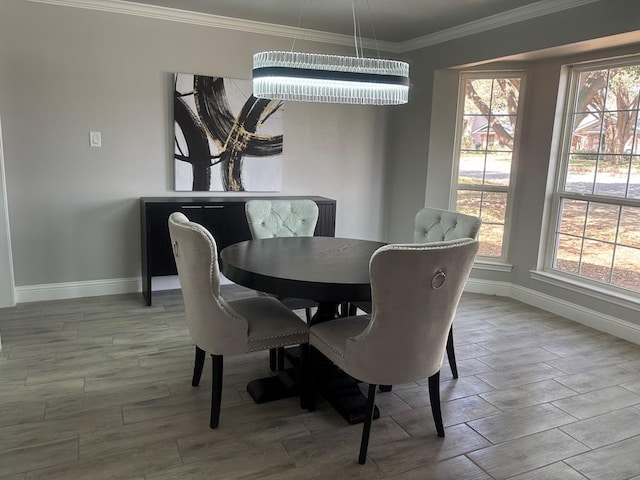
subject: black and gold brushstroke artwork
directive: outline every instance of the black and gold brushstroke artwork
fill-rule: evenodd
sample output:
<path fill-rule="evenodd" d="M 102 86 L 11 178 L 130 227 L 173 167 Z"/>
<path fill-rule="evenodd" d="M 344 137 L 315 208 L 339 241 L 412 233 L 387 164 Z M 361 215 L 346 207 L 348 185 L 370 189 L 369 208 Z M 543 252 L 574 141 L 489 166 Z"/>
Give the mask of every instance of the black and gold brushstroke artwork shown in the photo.
<path fill-rule="evenodd" d="M 246 80 L 179 73 L 174 74 L 174 126 L 175 190 L 180 191 L 279 191 L 281 186 L 283 141 L 282 127 L 284 108 L 282 101 L 256 98 L 252 94 L 251 80 Z"/>

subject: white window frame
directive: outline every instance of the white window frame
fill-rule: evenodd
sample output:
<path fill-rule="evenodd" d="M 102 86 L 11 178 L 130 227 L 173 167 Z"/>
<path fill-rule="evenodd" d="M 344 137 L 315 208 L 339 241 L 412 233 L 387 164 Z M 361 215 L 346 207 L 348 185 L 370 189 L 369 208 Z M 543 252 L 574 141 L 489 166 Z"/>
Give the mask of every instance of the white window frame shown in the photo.
<path fill-rule="evenodd" d="M 554 261 L 556 256 L 556 234 L 561 218 L 561 202 L 563 198 L 624 206 L 628 205 L 640 207 L 640 200 L 602 196 L 597 194 L 585 194 L 570 192 L 561 192 L 565 183 L 567 172 L 568 153 L 572 139 L 573 113 L 579 74 L 586 71 L 640 64 L 640 54 L 629 57 L 594 60 L 566 66 L 566 86 L 562 105 L 560 139 L 559 147 L 550 165 L 555 167 L 553 187 L 550 202 L 551 207 L 544 240 L 544 260 L 542 272 L 531 271 L 532 278 L 554 285 L 566 287 L 580 293 L 589 294 L 604 300 L 619 299 L 623 306 L 639 310 L 640 293 L 608 283 L 602 282 L 565 271 L 553 268 Z"/>
<path fill-rule="evenodd" d="M 465 185 L 464 190 L 471 190 L 483 192 L 503 192 L 507 194 L 507 202 L 505 214 L 505 220 L 501 254 L 499 257 L 482 255 L 478 255 L 477 263 L 484 264 L 489 268 L 499 271 L 510 271 L 512 266 L 508 265 L 506 270 L 499 265 L 506 265 L 509 251 L 509 242 L 512 222 L 513 202 L 521 137 L 527 78 L 526 72 L 522 70 L 497 70 L 493 71 L 473 71 L 461 72 L 459 78 L 458 101 L 456 119 L 454 154 L 452 169 L 449 208 L 456 211 L 457 205 L 458 183 L 464 111 L 466 94 L 465 89 L 466 80 L 475 79 L 520 78 L 520 86 L 518 98 L 518 109 L 516 115 L 516 127 L 514 131 L 514 141 L 512 152 L 511 167 L 508 187 L 479 185 Z M 495 268 L 490 268 L 492 263 Z"/>

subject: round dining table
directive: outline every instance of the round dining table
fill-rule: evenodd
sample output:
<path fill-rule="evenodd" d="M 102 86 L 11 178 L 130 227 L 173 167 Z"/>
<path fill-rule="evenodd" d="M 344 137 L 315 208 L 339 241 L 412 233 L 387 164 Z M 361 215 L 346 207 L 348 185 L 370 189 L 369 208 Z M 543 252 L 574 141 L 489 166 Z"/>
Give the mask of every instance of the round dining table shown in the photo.
<path fill-rule="evenodd" d="M 331 237 L 277 237 L 265 239 L 243 241 L 226 247 L 220 252 L 220 264 L 222 273 L 233 282 L 255 290 L 282 296 L 315 300 L 320 304 L 312 320 L 312 324 L 338 317 L 338 305 L 345 302 L 365 302 L 371 300 L 371 294 L 369 274 L 369 262 L 373 253 L 386 243 L 367 240 Z"/>
<path fill-rule="evenodd" d="M 249 240 L 227 246 L 220 252 L 219 260 L 222 273 L 229 279 L 238 284 L 255 290 L 280 296 L 316 300 L 319 306 L 311 320 L 311 325 L 324 321 L 339 321 L 338 305 L 348 302 L 365 302 L 371 300 L 369 265 L 372 254 L 386 243 L 366 240 L 330 237 L 278 237 L 266 239 Z M 314 373 L 319 392 L 350 424 L 362 422 L 366 414 L 366 400 L 355 381 L 330 363 L 314 360 Z M 297 383 L 299 372 L 293 367 L 274 376 L 251 381 L 246 388 L 257 404 L 298 394 Z M 373 418 L 380 416 L 376 406 Z"/>

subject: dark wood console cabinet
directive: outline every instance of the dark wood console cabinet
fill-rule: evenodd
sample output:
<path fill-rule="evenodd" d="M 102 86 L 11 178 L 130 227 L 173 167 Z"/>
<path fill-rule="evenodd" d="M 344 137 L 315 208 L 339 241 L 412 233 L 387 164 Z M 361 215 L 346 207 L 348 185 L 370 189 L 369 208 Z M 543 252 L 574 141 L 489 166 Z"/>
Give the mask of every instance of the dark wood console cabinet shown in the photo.
<path fill-rule="evenodd" d="M 172 253 L 167 221 L 170 214 L 177 211 L 184 213 L 191 220 L 201 224 L 211 231 L 216 241 L 219 250 L 233 243 L 251 239 L 251 235 L 246 219 L 244 208 L 246 201 L 253 199 L 297 199 L 308 198 L 315 201 L 319 208 L 319 216 L 314 235 L 319 236 L 335 236 L 336 200 L 320 197 L 284 197 L 235 196 L 231 197 L 140 197 L 141 234 L 142 292 L 147 305 L 152 304 L 152 277 L 157 276 L 178 275 Z"/>

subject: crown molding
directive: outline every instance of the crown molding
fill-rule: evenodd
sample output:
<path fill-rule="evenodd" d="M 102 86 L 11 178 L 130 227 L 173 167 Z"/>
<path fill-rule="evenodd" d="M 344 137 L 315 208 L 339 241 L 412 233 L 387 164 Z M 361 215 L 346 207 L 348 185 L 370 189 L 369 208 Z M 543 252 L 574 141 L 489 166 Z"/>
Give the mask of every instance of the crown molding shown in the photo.
<path fill-rule="evenodd" d="M 159 20 L 178 22 L 208 27 L 218 28 L 280 37 L 295 38 L 300 41 L 310 41 L 337 45 L 354 46 L 353 36 L 267 23 L 189 11 L 159 6 L 127 2 L 120 0 L 25 0 L 30 2 L 77 8 L 144 17 Z M 361 42 L 365 48 L 390 52 L 398 53 L 398 44 L 393 42 L 375 41 L 364 37 Z"/>
<path fill-rule="evenodd" d="M 536 3 L 517 8 L 434 33 L 396 44 L 399 52 L 406 52 L 438 44 L 501 27 L 539 17 L 597 2 L 602 0 L 542 0 Z"/>
<path fill-rule="evenodd" d="M 87 9 L 197 25 L 202 26 L 241 31 L 251 33 L 291 38 L 302 40 L 346 46 L 353 46 L 353 36 L 306 29 L 189 11 L 159 6 L 127 2 L 120 0 L 25 0 L 30 2 Z M 538 2 L 427 35 L 403 42 L 376 41 L 366 38 L 361 39 L 365 48 L 395 53 L 403 53 L 449 41 L 534 18 L 597 2 L 603 0 L 542 0 Z"/>

